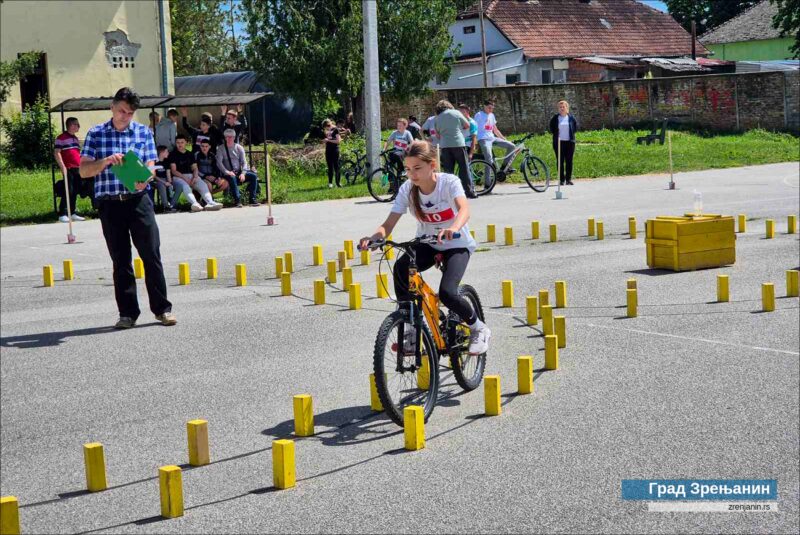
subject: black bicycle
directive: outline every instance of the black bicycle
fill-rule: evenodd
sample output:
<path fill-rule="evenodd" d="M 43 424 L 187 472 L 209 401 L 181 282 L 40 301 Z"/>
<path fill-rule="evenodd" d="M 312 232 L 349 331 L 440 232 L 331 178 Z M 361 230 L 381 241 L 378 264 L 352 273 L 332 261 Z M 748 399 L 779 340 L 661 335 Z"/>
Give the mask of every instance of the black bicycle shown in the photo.
<path fill-rule="evenodd" d="M 489 190 L 477 194 L 481 195 L 489 192 L 494 186 L 494 182 L 504 182 L 508 176 L 515 171 L 510 167 L 519 154 L 523 155 L 520 168 L 527 184 L 536 192 L 544 192 L 549 186 L 550 176 L 548 167 L 541 159 L 534 155 L 530 149 L 525 146 L 524 142 L 531 138 L 535 135 L 529 134 L 518 140 L 514 141 L 516 148 L 503 158 L 506 162 L 499 169 L 492 163 L 485 161 L 482 156 L 474 158 L 470 166 L 471 171 L 475 162 L 480 162 L 481 166 L 489 169 L 484 173 L 492 173 L 494 180 Z"/>
<path fill-rule="evenodd" d="M 367 180 L 368 189 L 371 195 L 376 201 L 383 202 L 390 202 L 394 200 L 402 183 L 406 178 L 405 170 L 398 169 L 396 165 L 389 161 L 388 156 L 395 149 L 390 149 L 380 153 L 382 165 L 370 173 Z"/>
<path fill-rule="evenodd" d="M 340 160 L 340 167 L 341 173 L 347 185 L 354 185 L 361 176 L 367 177 L 367 172 L 369 168 L 369 164 L 366 152 L 356 151 L 350 155 Z"/>

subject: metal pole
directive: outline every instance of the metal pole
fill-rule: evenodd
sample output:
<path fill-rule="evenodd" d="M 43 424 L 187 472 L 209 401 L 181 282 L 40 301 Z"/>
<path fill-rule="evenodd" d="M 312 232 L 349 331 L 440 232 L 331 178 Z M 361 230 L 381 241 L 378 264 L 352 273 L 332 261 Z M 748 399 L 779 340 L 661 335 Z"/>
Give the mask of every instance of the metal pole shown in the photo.
<path fill-rule="evenodd" d="M 691 36 L 692 40 L 691 45 L 691 54 L 692 60 L 696 60 L 696 22 L 693 20 L 691 23 Z"/>
<path fill-rule="evenodd" d="M 371 169 L 379 168 L 380 140 L 380 106 L 379 63 L 377 29 L 377 5 L 376 0 L 362 0 L 364 56 L 364 89 L 366 144 L 367 158 Z"/>
<path fill-rule="evenodd" d="M 669 129 L 667 132 L 668 143 L 669 161 L 670 176 L 669 189 L 674 191 L 675 185 L 673 174 L 673 162 L 672 151 L 671 132 Z"/>
<path fill-rule="evenodd" d="M 53 191 L 53 195 L 54 211 L 57 217 L 58 215 L 58 210 L 56 197 L 55 190 L 55 161 L 51 159 L 51 176 Z M 50 146 L 54 153 L 54 141 L 52 129 L 52 112 L 48 109 L 48 126 Z M 63 108 L 62 110 L 62 126 L 63 124 Z"/>
<path fill-rule="evenodd" d="M 487 60 L 486 51 L 486 45 L 484 27 L 483 0 L 479 0 L 479 18 L 480 22 L 481 44 L 482 63 L 483 79 L 483 88 L 488 88 Z"/>

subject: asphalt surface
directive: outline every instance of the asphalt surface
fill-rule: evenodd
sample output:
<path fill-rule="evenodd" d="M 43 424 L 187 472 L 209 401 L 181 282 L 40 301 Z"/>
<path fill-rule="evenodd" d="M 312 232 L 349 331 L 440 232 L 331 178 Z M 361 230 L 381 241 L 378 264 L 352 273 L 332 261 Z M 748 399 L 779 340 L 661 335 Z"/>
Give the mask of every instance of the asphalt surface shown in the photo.
<path fill-rule="evenodd" d="M 800 213 L 798 164 L 788 164 L 676 174 L 677 190 L 668 191 L 666 175 L 575 182 L 560 201 L 518 185 L 500 185 L 492 196 L 474 201 L 471 225 L 481 242 L 464 279 L 479 291 L 493 335 L 486 372 L 502 376 L 503 414 L 484 418 L 482 389 L 463 394 L 445 369 L 441 399 L 426 427 L 427 448 L 405 453 L 402 430 L 369 408 L 368 384 L 375 333 L 394 303 L 374 297 L 377 263 L 352 269 L 364 292 L 363 310 L 349 312 L 340 281 L 327 289 L 328 305 L 313 306 L 313 280 L 325 277 L 325 268 L 311 266 L 311 244 L 323 244 L 326 260 L 334 258 L 343 241 L 371 233 L 389 209 L 365 198 L 275 207 L 276 226 L 266 226 L 266 208 L 227 209 L 216 213 L 158 215 L 164 265 L 178 326 L 167 328 L 153 322 L 143 284 L 138 285 L 142 313 L 137 328 L 122 333 L 109 328 L 116 319 L 110 264 L 98 220 L 74 225 L 78 244 L 66 245 L 66 224 L 1 228 L 0 494 L 18 496 L 24 533 L 486 532 L 698 532 L 797 533 L 799 480 L 800 311 L 797 298 L 785 298 L 785 271 L 800 266 L 798 234 L 786 235 L 786 215 Z M 692 210 L 694 189 L 703 192 L 704 213 L 748 214 L 748 232 L 737 236 L 737 260 L 734 266 L 679 274 L 646 269 L 643 221 L 656 215 L 679 215 Z M 646 503 L 621 500 L 620 480 L 637 478 L 778 479 L 778 513 L 650 513 Z M 560 370 L 543 371 L 543 340 L 538 329 L 523 325 L 525 296 L 553 286 L 556 279 L 568 283 L 567 347 L 560 350 Z M 188 462 L 185 423 L 194 418 L 208 419 L 212 465 L 183 470 L 185 517 L 161 520 L 157 467 Z M 292 436 L 292 395 L 312 393 L 317 436 L 296 440 L 297 488 L 285 491 L 272 489 L 271 441 Z M 104 443 L 110 490 L 86 494 L 82 443 Z M 273 259 L 288 250 L 294 253 L 293 297 L 281 297 Z M 534 355 L 535 393 L 516 397 L 516 357 Z M 485 244 L 487 222 L 515 229 L 516 245 Z M 625 280 L 638 278 L 639 318 L 625 318 Z M 761 282 L 776 283 L 777 310 L 761 313 Z M 715 303 L 718 273 L 730 274 L 731 303 Z M 586 217 L 603 219 L 607 238 L 601 242 L 586 236 Z M 517 307 L 501 308 L 501 280 L 513 279 Z M 247 263 L 249 286 L 235 287 L 234 264 Z M 178 262 L 190 262 L 192 284 L 178 287 Z M 219 280 L 206 280 L 205 257 L 219 258 Z M 54 264 L 57 285 L 42 287 L 42 265 Z M 74 260 L 77 280 L 61 281 L 61 261 Z M 414 222 L 406 216 L 393 235 L 410 238 Z M 627 239 L 627 218 L 637 216 L 639 239 Z M 776 238 L 764 239 L 765 218 L 776 219 Z M 540 220 L 543 240 L 530 240 L 530 220 Z M 558 223 L 560 242 L 547 243 L 547 225 Z M 438 275 L 428 271 L 426 280 L 435 285 Z"/>

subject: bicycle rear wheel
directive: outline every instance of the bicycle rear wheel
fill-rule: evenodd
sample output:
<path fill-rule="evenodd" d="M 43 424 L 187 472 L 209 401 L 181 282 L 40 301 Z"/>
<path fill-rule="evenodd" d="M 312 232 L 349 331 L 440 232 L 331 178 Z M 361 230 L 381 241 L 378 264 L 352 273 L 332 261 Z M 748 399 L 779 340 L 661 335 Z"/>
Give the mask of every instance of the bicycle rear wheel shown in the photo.
<path fill-rule="evenodd" d="M 371 173 L 368 178 L 367 183 L 370 194 L 376 200 L 380 202 L 390 202 L 396 197 L 399 186 L 397 178 L 385 168 L 378 168 Z"/>
<path fill-rule="evenodd" d="M 496 171 L 494 165 L 481 159 L 473 159 L 469 165 L 469 169 L 473 182 L 474 188 L 476 195 L 481 196 L 490 193 L 496 184 Z"/>
<path fill-rule="evenodd" d="M 358 177 L 358 169 L 356 164 L 354 160 L 348 158 L 341 161 L 340 165 L 341 175 L 347 185 L 353 185 L 356 181 Z"/>
<path fill-rule="evenodd" d="M 397 425 L 403 426 L 403 411 L 405 407 L 414 405 L 423 407 L 426 422 L 434 408 L 437 399 L 439 383 L 438 368 L 438 354 L 430 332 L 424 324 L 419 340 L 422 363 L 417 367 L 415 354 L 406 355 L 407 351 L 400 343 L 403 338 L 402 330 L 406 325 L 407 316 L 406 311 L 398 310 L 386 317 L 379 330 L 374 349 L 374 370 L 377 392 L 386 413 Z"/>
<path fill-rule="evenodd" d="M 550 181 L 549 171 L 545 163 L 536 156 L 529 155 L 524 158 L 521 168 L 523 175 L 527 183 L 534 191 L 543 192 L 549 187 L 549 179 Z"/>
<path fill-rule="evenodd" d="M 450 311 L 448 319 L 448 346 L 450 350 L 450 358 L 454 376 L 458 384 L 466 391 L 472 391 L 480 385 L 485 370 L 486 354 L 476 355 L 470 355 L 468 351 L 470 329 L 455 312 Z M 459 295 L 467 299 L 480 320 L 484 321 L 484 315 L 480 299 L 475 289 L 469 285 L 460 285 L 459 290 Z"/>

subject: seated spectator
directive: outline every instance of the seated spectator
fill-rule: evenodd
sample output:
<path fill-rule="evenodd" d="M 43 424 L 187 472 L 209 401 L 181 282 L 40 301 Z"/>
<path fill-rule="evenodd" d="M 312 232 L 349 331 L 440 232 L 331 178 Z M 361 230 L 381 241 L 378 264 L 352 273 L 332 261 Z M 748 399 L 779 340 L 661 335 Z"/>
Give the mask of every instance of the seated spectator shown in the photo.
<path fill-rule="evenodd" d="M 241 145 L 235 142 L 236 134 L 233 129 L 226 129 L 223 133 L 225 142 L 216 149 L 217 165 L 223 177 L 229 181 L 229 192 L 237 208 L 242 206 L 238 185 L 247 180 L 251 206 L 258 206 L 258 176 L 249 168 L 244 149 Z"/>
<path fill-rule="evenodd" d="M 155 111 L 151 111 L 149 114 L 150 123 L 148 125 L 155 138 L 155 132 L 156 126 L 160 122 L 161 118 L 160 114 Z"/>
<path fill-rule="evenodd" d="M 187 141 L 185 136 L 181 134 L 176 137 L 176 150 L 170 153 L 169 159 L 173 185 L 176 191 L 171 205 L 172 209 L 176 206 L 181 194 L 185 195 L 190 203 L 192 212 L 202 211 L 203 207 L 199 204 L 193 194 L 192 189 L 198 192 L 206 203 L 205 209 L 213 211 L 221 209 L 222 205 L 214 201 L 205 181 L 199 177 L 197 166 L 191 153 L 186 150 Z"/>
<path fill-rule="evenodd" d="M 200 147 L 203 139 L 209 140 L 211 147 L 216 147 L 221 144 L 223 140 L 220 132 L 216 125 L 213 125 L 213 118 L 210 113 L 203 113 L 200 120 L 199 128 L 195 128 L 188 123 L 187 116 L 187 108 L 183 106 L 180 110 L 182 117 L 182 127 L 191 135 L 192 147 L 192 153 L 196 154 L 200 151 Z"/>
<path fill-rule="evenodd" d="M 156 145 L 163 145 L 167 147 L 169 151 L 173 151 L 175 147 L 175 143 L 177 132 L 177 123 L 178 113 L 175 109 L 171 108 L 167 112 L 167 117 L 162 118 L 160 122 L 156 124 L 154 135 Z"/>
<path fill-rule="evenodd" d="M 82 180 L 79 173 L 80 159 L 80 145 L 76 134 L 79 130 L 80 126 L 78 119 L 70 116 L 66 121 L 66 130 L 56 138 L 55 143 L 54 157 L 61 171 L 63 181 L 60 188 L 57 188 L 56 193 L 60 192 L 59 215 L 59 222 L 69 222 L 67 203 L 68 199 L 72 221 L 81 221 L 85 219 L 77 214 L 76 205 L 77 198 L 82 189 Z M 69 189 L 69 199 L 65 193 L 65 182 Z"/>
<path fill-rule="evenodd" d="M 247 119 L 242 113 L 242 104 L 237 104 L 235 110 L 225 105 L 221 106 L 223 114 L 220 120 L 220 129 L 224 130 L 233 129 L 235 133 L 235 143 L 242 143 L 242 138 L 248 127 Z"/>
<path fill-rule="evenodd" d="M 211 150 L 209 139 L 205 138 L 200 141 L 200 148 L 199 152 L 195 153 L 195 162 L 197 166 L 199 176 L 205 181 L 212 195 L 228 189 L 229 185 L 227 180 L 218 176 L 219 172 L 216 160 L 216 156 Z"/>
<path fill-rule="evenodd" d="M 158 160 L 155 165 L 155 177 L 152 184 L 153 187 L 149 188 L 148 192 L 155 206 L 155 189 L 159 194 L 159 198 L 161 205 L 162 211 L 171 213 L 176 211 L 171 204 L 171 200 L 174 194 L 174 189 L 172 183 L 169 156 L 169 152 L 166 146 L 161 145 L 157 147 Z"/>

